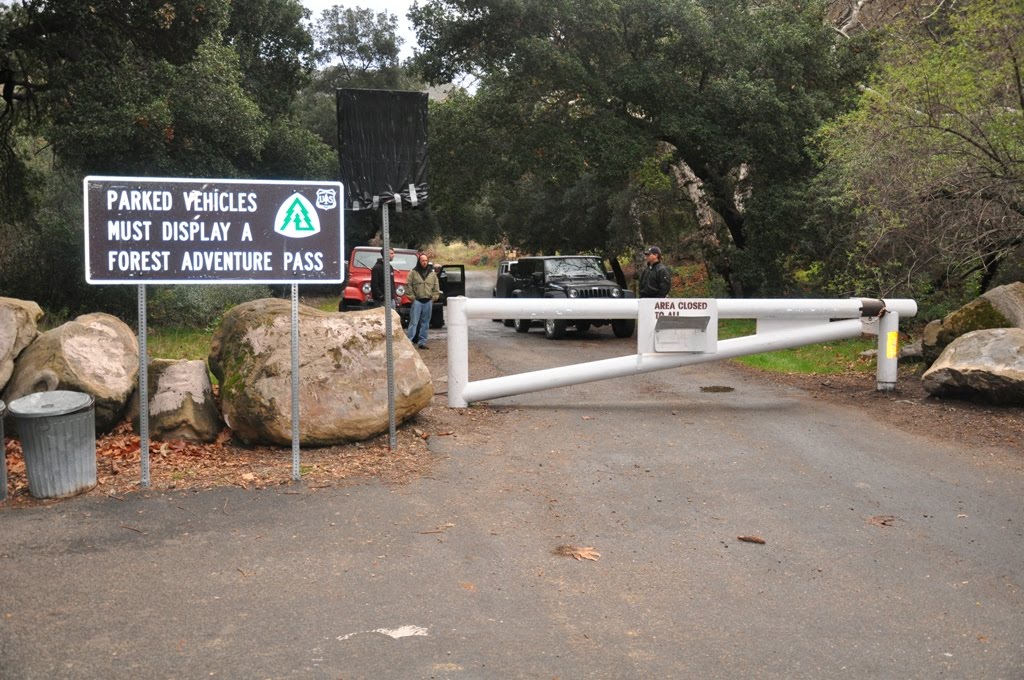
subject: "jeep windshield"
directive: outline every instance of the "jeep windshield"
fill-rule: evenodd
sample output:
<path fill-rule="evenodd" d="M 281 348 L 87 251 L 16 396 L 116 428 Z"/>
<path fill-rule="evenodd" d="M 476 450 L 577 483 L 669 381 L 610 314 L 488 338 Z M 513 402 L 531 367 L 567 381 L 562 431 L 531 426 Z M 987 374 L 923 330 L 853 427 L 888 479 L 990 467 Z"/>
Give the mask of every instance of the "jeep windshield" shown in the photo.
<path fill-rule="evenodd" d="M 394 259 L 391 262 L 392 269 L 404 271 L 409 271 L 415 267 L 417 259 L 415 253 L 406 253 L 396 252 Z M 354 258 L 354 266 L 371 269 L 381 257 L 380 251 L 374 250 L 372 251 L 357 251 Z"/>
<path fill-rule="evenodd" d="M 599 257 L 570 257 L 545 260 L 545 271 L 548 278 L 591 279 L 597 278 L 606 279 L 606 273 Z"/>

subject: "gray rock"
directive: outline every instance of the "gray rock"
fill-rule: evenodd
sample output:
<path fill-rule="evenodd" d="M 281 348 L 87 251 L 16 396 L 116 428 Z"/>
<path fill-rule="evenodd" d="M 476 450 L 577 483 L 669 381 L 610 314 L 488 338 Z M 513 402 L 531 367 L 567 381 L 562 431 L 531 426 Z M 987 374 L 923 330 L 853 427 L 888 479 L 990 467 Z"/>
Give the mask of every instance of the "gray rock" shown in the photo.
<path fill-rule="evenodd" d="M 922 361 L 921 346 L 921 338 L 912 343 L 905 345 L 901 343 L 899 346 L 898 355 L 899 361 L 918 362 Z M 859 353 L 859 357 L 864 360 L 877 360 L 878 353 L 878 349 L 869 349 Z"/>
<path fill-rule="evenodd" d="M 1004 328 L 970 332 L 954 340 L 943 352 L 939 358 L 922 376 L 923 385 L 930 394 L 942 397 L 954 397 L 994 404 L 1024 406 L 1024 329 Z"/>
<path fill-rule="evenodd" d="M 388 431 L 386 360 L 383 309 L 333 314 L 300 305 L 299 313 L 300 353 L 300 444 L 307 446 L 322 446 L 363 439 Z M 291 398 L 290 301 L 265 299 L 239 305 L 228 312 L 213 336 L 209 366 L 219 381 L 223 418 L 238 438 L 247 443 L 264 442 L 285 445 L 291 442 Z M 395 394 L 397 422 L 405 421 L 427 406 L 434 395 L 429 371 L 403 332 L 397 314 L 393 313 L 393 342 L 395 361 Z"/>
<path fill-rule="evenodd" d="M 1009 322 L 1010 326 L 1018 328 L 1024 328 L 1024 282 L 1013 282 L 987 291 L 981 297 L 989 301 L 996 310 Z"/>
<path fill-rule="evenodd" d="M 43 312 L 36 302 L 19 300 L 12 298 L 0 297 L 0 392 L 4 389 L 13 372 L 15 359 L 38 335 L 37 325 L 43 316 Z"/>
<path fill-rule="evenodd" d="M 899 349 L 899 360 L 913 363 L 923 361 L 922 343 L 922 339 L 920 338 L 909 344 L 901 345 Z"/>
<path fill-rule="evenodd" d="M 962 335 L 976 330 L 1013 327 L 1024 328 L 1024 282 L 1014 282 L 988 291 L 976 299 L 940 320 L 934 320 L 926 325 L 922 339 L 922 354 L 926 362 L 933 363 L 951 342 Z"/>
<path fill-rule="evenodd" d="M 183 360 L 153 359 L 148 366 L 149 417 L 148 421 L 150 438 L 156 440 L 182 440 L 200 443 L 208 443 L 216 440 L 221 427 L 219 414 L 205 362 L 198 360 Z M 140 417 L 138 391 L 132 399 L 131 418 L 136 432 L 140 432 Z"/>
<path fill-rule="evenodd" d="M 18 357 L 10 380 L 3 393 L 3 400 L 8 403 L 28 394 L 59 389 L 83 392 L 94 396 L 97 431 L 104 432 L 112 428 L 121 418 L 127 402 L 135 388 L 138 373 L 139 355 L 138 343 L 131 329 L 116 317 L 106 314 L 96 313 L 81 316 L 39 336 Z"/>

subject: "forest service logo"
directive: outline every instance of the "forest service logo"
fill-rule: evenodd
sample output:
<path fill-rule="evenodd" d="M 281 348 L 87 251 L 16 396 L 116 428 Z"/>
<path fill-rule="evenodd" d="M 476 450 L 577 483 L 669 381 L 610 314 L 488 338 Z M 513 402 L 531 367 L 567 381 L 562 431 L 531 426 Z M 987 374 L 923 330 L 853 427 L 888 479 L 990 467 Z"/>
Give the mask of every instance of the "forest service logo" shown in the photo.
<path fill-rule="evenodd" d="M 294 193 L 284 201 L 278 209 L 274 222 L 274 232 L 290 238 L 305 238 L 319 233 L 321 229 L 318 214 L 311 202 L 299 193 Z"/>

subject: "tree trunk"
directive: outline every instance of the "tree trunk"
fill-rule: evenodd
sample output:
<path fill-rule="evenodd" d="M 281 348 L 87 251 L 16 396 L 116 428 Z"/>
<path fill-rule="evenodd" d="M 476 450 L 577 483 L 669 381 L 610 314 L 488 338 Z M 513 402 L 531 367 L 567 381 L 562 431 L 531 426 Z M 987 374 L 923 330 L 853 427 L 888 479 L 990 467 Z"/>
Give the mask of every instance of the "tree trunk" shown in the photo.
<path fill-rule="evenodd" d="M 738 192 L 736 186 L 726 188 L 724 180 L 711 184 L 712 192 L 710 196 L 705 183 L 683 159 L 677 156 L 668 167 L 676 187 L 688 197 L 694 207 L 702 235 L 702 241 L 706 256 L 716 272 L 726 280 L 733 295 L 742 296 L 744 291 L 728 255 L 729 248 L 742 249 L 745 242 L 743 209 L 734 201 L 738 197 L 748 197 L 748 193 Z M 718 225 L 725 225 L 729 242 L 724 245 L 719 237 Z M 675 147 L 663 141 L 658 152 L 675 151 Z M 712 196 L 721 196 L 718 208 L 712 202 Z"/>

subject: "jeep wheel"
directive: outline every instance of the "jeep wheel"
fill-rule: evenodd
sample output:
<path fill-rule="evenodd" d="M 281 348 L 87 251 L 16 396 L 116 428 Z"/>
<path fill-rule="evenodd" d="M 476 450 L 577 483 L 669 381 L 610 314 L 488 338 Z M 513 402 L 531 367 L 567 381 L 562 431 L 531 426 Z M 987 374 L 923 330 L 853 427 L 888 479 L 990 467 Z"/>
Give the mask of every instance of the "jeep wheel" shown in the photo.
<path fill-rule="evenodd" d="M 620 338 L 629 338 L 634 334 L 636 321 L 631 319 L 616 319 L 612 321 L 612 327 L 615 337 Z"/>
<path fill-rule="evenodd" d="M 560 339 L 565 337 L 567 325 L 565 321 L 551 319 L 547 319 L 544 326 L 545 332 L 545 336 L 549 339 Z"/>
<path fill-rule="evenodd" d="M 516 319 L 513 321 L 513 325 L 517 333 L 526 333 L 530 330 L 531 323 L 529 320 L 521 319 Z"/>
<path fill-rule="evenodd" d="M 512 319 L 504 319 L 502 324 L 506 327 L 513 327 L 514 325 L 514 320 Z"/>

